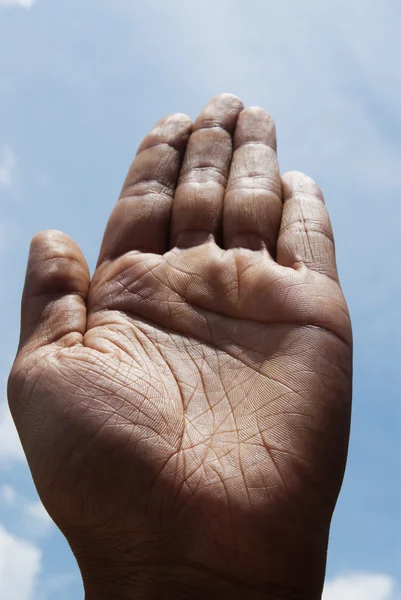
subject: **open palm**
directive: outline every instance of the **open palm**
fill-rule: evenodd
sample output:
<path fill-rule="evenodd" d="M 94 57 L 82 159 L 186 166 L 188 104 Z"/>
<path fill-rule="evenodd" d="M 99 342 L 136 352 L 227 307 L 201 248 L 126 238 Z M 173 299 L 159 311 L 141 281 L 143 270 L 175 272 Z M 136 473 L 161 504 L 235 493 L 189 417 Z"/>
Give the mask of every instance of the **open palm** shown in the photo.
<path fill-rule="evenodd" d="M 40 233 L 32 243 L 22 310 L 21 344 L 9 381 L 10 404 L 38 491 L 48 511 L 68 538 L 90 588 L 92 571 L 105 565 L 114 574 L 134 568 L 164 586 L 173 568 L 213 578 L 222 598 L 232 585 L 271 597 L 318 598 L 322 584 L 329 526 L 342 479 L 347 447 L 351 389 L 351 330 L 347 308 L 338 282 L 331 228 L 321 192 L 307 176 L 293 172 L 280 178 L 276 157 L 274 124 L 268 114 L 257 108 L 244 109 L 238 98 L 226 94 L 212 99 L 193 124 L 184 114 L 163 118 L 142 143 L 107 226 L 97 268 L 91 281 L 83 255 L 71 239 L 59 232 Z"/>

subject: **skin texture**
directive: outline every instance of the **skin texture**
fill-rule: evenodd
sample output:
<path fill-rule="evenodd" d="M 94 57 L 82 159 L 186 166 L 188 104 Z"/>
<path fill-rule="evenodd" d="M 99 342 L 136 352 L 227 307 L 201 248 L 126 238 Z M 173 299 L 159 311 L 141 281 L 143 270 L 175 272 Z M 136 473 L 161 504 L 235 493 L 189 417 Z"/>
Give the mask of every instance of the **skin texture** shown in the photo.
<path fill-rule="evenodd" d="M 262 108 L 245 108 L 237 97 L 225 94 L 212 99 L 193 124 L 186 115 L 171 115 L 160 121 L 142 142 L 106 228 L 97 267 L 91 280 L 82 252 L 69 237 L 58 231 L 41 232 L 32 241 L 23 298 L 20 347 L 9 380 L 9 402 L 37 488 L 47 510 L 66 536 L 77 559 L 88 598 L 278 598 L 317 599 L 321 596 L 330 522 L 343 477 L 348 442 L 351 395 L 352 341 L 349 314 L 338 280 L 332 232 L 322 194 L 316 184 L 303 173 L 291 172 L 281 178 L 277 162 L 275 124 Z"/>

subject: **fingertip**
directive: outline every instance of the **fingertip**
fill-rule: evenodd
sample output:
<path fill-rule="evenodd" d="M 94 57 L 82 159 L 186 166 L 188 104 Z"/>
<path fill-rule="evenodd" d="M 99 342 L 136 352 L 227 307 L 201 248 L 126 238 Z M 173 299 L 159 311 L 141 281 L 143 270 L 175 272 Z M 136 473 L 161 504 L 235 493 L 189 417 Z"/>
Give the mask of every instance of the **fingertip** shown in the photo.
<path fill-rule="evenodd" d="M 26 348 L 28 352 L 37 348 L 61 340 L 67 344 L 81 343 L 86 325 L 86 303 L 90 280 L 89 269 L 81 251 L 77 245 L 69 236 L 58 230 L 45 230 L 36 234 L 31 241 L 21 308 L 21 328 L 19 353 Z"/>
<path fill-rule="evenodd" d="M 57 230 L 45 230 L 36 234 L 32 239 L 30 245 L 26 280 L 24 293 L 25 297 L 40 294 L 76 292 L 86 296 L 89 287 L 90 275 L 88 265 L 78 245 L 66 234 Z"/>
<path fill-rule="evenodd" d="M 283 188 L 283 199 L 284 201 L 290 198 L 297 193 L 306 193 L 316 197 L 324 201 L 323 193 L 318 185 L 311 177 L 300 171 L 293 170 L 287 172 L 282 176 Z"/>
<path fill-rule="evenodd" d="M 181 152 L 185 147 L 192 129 L 192 119 L 187 115 L 183 113 L 171 113 L 160 119 L 143 140 L 138 149 L 137 154 L 161 144 L 167 144 Z"/>
<path fill-rule="evenodd" d="M 191 129 L 193 122 L 190 116 L 185 113 L 170 113 L 161 119 L 156 125 L 155 127 L 162 126 L 164 135 L 166 135 L 166 125 L 168 125 L 174 130 L 173 135 L 179 130 L 186 131 Z"/>
<path fill-rule="evenodd" d="M 54 253 L 55 251 L 64 254 L 68 250 L 77 250 L 80 255 L 82 253 L 76 243 L 66 234 L 60 230 L 52 229 L 48 230 L 43 230 L 35 234 L 31 240 L 30 245 L 30 252 L 35 253 Z"/>
<path fill-rule="evenodd" d="M 245 114 L 252 116 L 254 119 L 258 119 L 263 122 L 264 125 L 268 124 L 272 127 L 275 127 L 275 122 L 272 116 L 268 111 L 261 107 L 257 105 L 251 105 L 251 106 L 244 108 L 242 112 L 242 116 Z"/>
<path fill-rule="evenodd" d="M 224 92 L 214 96 L 211 101 L 218 102 L 223 102 L 226 106 L 227 104 L 231 104 L 234 106 L 244 106 L 242 101 L 239 96 L 230 92 Z"/>
<path fill-rule="evenodd" d="M 236 149 L 248 143 L 261 143 L 268 146 L 276 152 L 277 146 L 277 140 L 275 123 L 272 117 L 268 112 L 261 108 L 256 106 L 252 106 L 243 109 L 239 115 L 235 132 L 234 147 Z"/>
<path fill-rule="evenodd" d="M 281 227 L 277 245 L 277 262 L 284 266 L 294 268 L 294 265 L 304 264 L 311 270 L 322 274 L 337 282 L 338 278 L 335 256 L 334 239 L 330 220 L 322 192 L 314 180 L 302 172 L 296 171 L 289 171 L 282 176 L 283 194 L 283 209 Z"/>
<path fill-rule="evenodd" d="M 232 135 L 239 115 L 244 107 L 242 101 L 235 95 L 227 93 L 223 93 L 213 97 L 201 111 L 194 124 L 194 130 L 218 127 L 225 129 L 230 135 Z"/>

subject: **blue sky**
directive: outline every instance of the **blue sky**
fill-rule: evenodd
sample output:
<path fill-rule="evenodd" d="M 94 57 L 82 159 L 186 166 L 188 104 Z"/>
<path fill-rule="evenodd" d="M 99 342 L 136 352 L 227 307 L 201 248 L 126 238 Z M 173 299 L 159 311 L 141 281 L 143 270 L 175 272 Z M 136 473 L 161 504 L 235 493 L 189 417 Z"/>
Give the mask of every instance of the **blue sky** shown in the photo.
<path fill-rule="evenodd" d="M 260 105 L 271 112 L 277 124 L 281 170 L 301 169 L 318 181 L 324 191 L 335 230 L 340 273 L 355 327 L 355 389 L 352 433 L 348 469 L 332 527 L 325 600 L 401 600 L 401 405 L 399 400 L 401 345 L 401 101 L 400 38 L 401 4 L 396 0 L 338 0 L 329 3 L 318 0 L 165 0 L 137 2 L 130 0 L 0 0 L 0 274 L 3 292 L 0 297 L 2 343 L 0 349 L 0 379 L 3 385 L 0 397 L 0 587 L 2 600 L 77 600 L 83 597 L 78 570 L 65 540 L 50 521 L 38 500 L 5 404 L 5 383 L 16 347 L 19 322 L 19 302 L 29 241 L 34 233 L 45 228 L 63 229 L 78 242 L 93 267 L 106 220 L 141 138 L 160 117 L 169 112 L 184 112 L 194 117 L 211 96 L 221 92 L 234 92 L 248 105 Z"/>

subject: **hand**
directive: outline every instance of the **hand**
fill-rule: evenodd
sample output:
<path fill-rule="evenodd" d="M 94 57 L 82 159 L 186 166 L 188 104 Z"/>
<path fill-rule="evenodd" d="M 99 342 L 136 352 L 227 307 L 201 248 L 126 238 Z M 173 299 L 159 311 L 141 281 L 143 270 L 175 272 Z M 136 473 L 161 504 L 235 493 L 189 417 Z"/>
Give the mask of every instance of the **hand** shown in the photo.
<path fill-rule="evenodd" d="M 342 480 L 348 441 L 351 392 L 351 325 L 337 275 L 331 226 L 320 190 L 310 178 L 294 171 L 280 178 L 275 150 L 275 128 L 270 116 L 260 108 L 245 109 L 236 97 L 226 94 L 214 98 L 194 122 L 180 113 L 162 119 L 142 142 L 107 226 L 96 270 L 91 280 L 82 252 L 68 236 L 56 231 L 41 232 L 32 241 L 23 299 L 20 347 L 9 380 L 10 405 L 39 494 L 47 510 L 65 534 L 78 560 L 88 598 L 203 598 L 317 598 L 321 595 L 330 521 Z"/>

